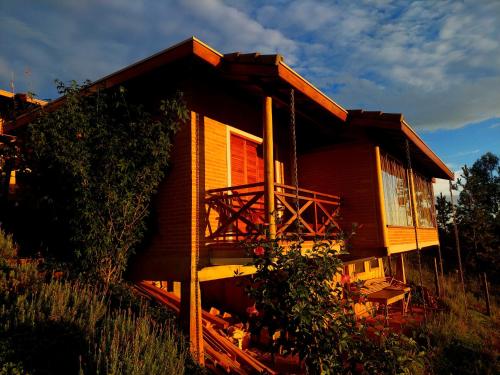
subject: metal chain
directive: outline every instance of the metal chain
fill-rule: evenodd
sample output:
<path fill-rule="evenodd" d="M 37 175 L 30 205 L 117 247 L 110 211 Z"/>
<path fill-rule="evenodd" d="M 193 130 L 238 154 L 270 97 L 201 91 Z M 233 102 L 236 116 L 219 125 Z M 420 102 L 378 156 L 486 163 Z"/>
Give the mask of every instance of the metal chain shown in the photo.
<path fill-rule="evenodd" d="M 300 238 L 301 232 L 301 227 L 299 217 L 300 204 L 299 199 L 298 173 L 297 150 L 296 128 L 295 105 L 295 98 L 294 91 L 293 87 L 290 91 L 290 126 L 292 149 L 292 160 L 293 176 L 295 191 L 295 206 L 297 215 L 296 222 L 296 226 L 297 232 Z"/>
<path fill-rule="evenodd" d="M 423 286 L 423 278 L 421 261 L 421 257 L 420 248 L 418 240 L 417 219 L 416 217 L 417 207 L 413 207 L 412 215 L 413 217 L 414 230 L 415 238 L 415 243 L 417 251 L 418 264 L 419 270 L 419 277 L 420 287 L 422 292 L 422 296 L 424 315 L 424 320 L 427 324 L 427 312 Z M 410 152 L 410 148 L 408 139 L 406 139 L 406 150 L 407 166 L 409 173 L 408 179 L 410 187 L 410 192 L 415 195 L 414 187 L 411 174 L 412 174 L 412 168 Z M 412 198 L 410 201 L 413 206 L 414 206 Z"/>

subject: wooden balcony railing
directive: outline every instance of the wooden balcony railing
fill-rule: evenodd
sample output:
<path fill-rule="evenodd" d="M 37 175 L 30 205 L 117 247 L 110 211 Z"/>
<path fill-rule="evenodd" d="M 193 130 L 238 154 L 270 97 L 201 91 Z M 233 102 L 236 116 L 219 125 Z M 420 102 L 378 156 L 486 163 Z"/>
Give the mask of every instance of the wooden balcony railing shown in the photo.
<path fill-rule="evenodd" d="M 264 234 L 266 228 L 264 204 L 264 183 L 258 183 L 208 190 L 206 198 L 206 241 L 236 241 L 256 239 Z M 340 197 L 300 188 L 297 196 L 295 187 L 282 184 L 274 183 L 275 208 L 275 214 L 277 225 L 277 235 L 285 237 L 298 232 L 297 223 L 299 223 L 302 238 L 312 238 L 338 232 L 340 229 L 336 220 L 339 213 Z"/>

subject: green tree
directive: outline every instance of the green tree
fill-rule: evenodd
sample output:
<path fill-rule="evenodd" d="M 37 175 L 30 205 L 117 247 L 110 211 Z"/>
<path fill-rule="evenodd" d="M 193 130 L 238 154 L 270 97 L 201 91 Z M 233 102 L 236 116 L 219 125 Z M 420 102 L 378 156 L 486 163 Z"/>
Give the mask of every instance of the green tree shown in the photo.
<path fill-rule="evenodd" d="M 463 245 L 467 264 L 475 270 L 488 272 L 498 283 L 499 258 L 498 253 L 500 246 L 500 168 L 498 156 L 488 152 L 475 162 L 472 167 L 464 166 L 462 170 L 462 178 L 456 182 L 462 189 L 459 196 L 457 212 L 461 241 Z"/>
<path fill-rule="evenodd" d="M 122 87 L 91 92 L 87 86 L 80 86 L 74 82 L 69 87 L 58 81 L 58 89 L 65 99 L 57 110 L 50 112 L 41 110 L 41 114 L 29 128 L 27 161 L 33 171 L 29 183 L 37 206 L 50 224 L 43 236 L 47 244 L 57 247 L 72 246 L 74 256 L 84 271 L 93 273 L 106 283 L 119 279 L 125 269 L 128 258 L 144 236 L 152 196 L 166 173 L 174 135 L 183 121 L 187 120 L 187 111 L 180 94 L 152 105 L 153 111 L 149 112 L 145 107 L 130 100 L 126 90 Z"/>
<path fill-rule="evenodd" d="M 450 201 L 441 193 L 436 199 L 437 222 L 439 231 L 445 234 L 449 234 L 450 230 L 450 226 L 452 211 L 452 206 Z"/>

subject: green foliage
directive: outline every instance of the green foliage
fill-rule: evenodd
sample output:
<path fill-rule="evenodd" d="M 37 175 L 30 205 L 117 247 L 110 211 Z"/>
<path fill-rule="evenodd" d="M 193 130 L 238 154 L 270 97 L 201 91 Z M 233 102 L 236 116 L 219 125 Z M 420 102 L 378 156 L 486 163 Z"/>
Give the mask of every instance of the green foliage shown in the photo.
<path fill-rule="evenodd" d="M 54 280 L 45 273 L 38 271 L 35 263 L 15 264 L 0 270 L 0 374 L 176 374 L 182 374 L 190 367 L 193 373 L 197 371 L 190 358 L 187 345 L 176 329 L 171 315 L 166 311 L 158 312 L 159 307 L 151 307 L 146 301 L 131 292 L 126 286 L 107 288 L 97 285 L 90 285 L 76 281 Z"/>
<path fill-rule="evenodd" d="M 83 270 L 92 272 L 106 283 L 119 280 L 126 266 L 127 259 L 144 236 L 152 196 L 166 172 L 174 134 L 188 117 L 180 94 L 157 103 L 150 113 L 144 106 L 133 103 L 124 88 L 91 92 L 89 88 L 80 86 L 73 82 L 70 87 L 58 82 L 58 90 L 66 99 L 54 112 L 44 113 L 31 125 L 27 161 L 34 173 L 27 177 L 38 208 L 48 224 L 41 235 L 45 246 L 62 249 L 74 248 L 76 257 Z"/>
<path fill-rule="evenodd" d="M 492 282 L 496 284 L 500 283 L 500 258 L 497 251 L 500 246 L 500 162 L 498 156 L 487 152 L 470 167 L 466 166 L 462 167 L 462 176 L 458 179 L 454 189 L 460 191 L 457 204 L 456 217 L 463 260 L 466 272 L 471 273 L 486 272 Z M 451 203 L 441 195 L 436 200 L 437 215 L 441 246 L 448 270 L 457 266 L 456 248 L 452 219 Z"/>
<path fill-rule="evenodd" d="M 478 271 L 488 272 L 492 280 L 499 283 L 500 258 L 497 251 L 500 247 L 500 167 L 499 158 L 491 153 L 486 153 L 470 167 L 464 166 L 462 170 L 462 177 L 457 183 L 463 189 L 460 193 L 457 213 L 461 238 L 463 244 L 465 260 L 467 264 Z"/>
<path fill-rule="evenodd" d="M 347 374 L 356 372 L 400 374 L 419 369 L 418 352 L 415 342 L 410 339 L 387 333 L 379 336 L 379 341 L 368 338 L 366 325 L 356 319 L 352 306 L 353 302 L 351 292 L 339 281 L 343 266 L 336 249 L 336 241 L 323 240 L 315 242 L 311 250 L 304 249 L 302 241 L 291 241 L 286 250 L 280 245 L 278 240 L 270 241 L 262 240 L 247 246 L 257 272 L 252 275 L 252 285 L 246 288 L 249 295 L 254 301 L 259 316 L 252 321 L 252 329 L 258 332 L 264 326 L 268 327 L 270 334 L 279 336 L 272 344 L 271 351 L 286 354 L 298 354 L 311 374 Z"/>

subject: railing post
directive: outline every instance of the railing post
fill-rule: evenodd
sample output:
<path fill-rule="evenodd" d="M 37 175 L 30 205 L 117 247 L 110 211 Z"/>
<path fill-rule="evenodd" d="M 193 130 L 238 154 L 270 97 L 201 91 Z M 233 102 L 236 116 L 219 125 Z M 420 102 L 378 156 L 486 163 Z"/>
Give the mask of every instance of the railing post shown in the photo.
<path fill-rule="evenodd" d="M 269 238 L 273 240 L 276 236 L 276 223 L 274 214 L 275 208 L 274 185 L 274 178 L 273 131 L 272 106 L 272 98 L 268 96 L 265 96 L 263 102 L 263 131 L 264 153 L 264 192 L 265 214 L 266 223 L 269 225 Z"/>

